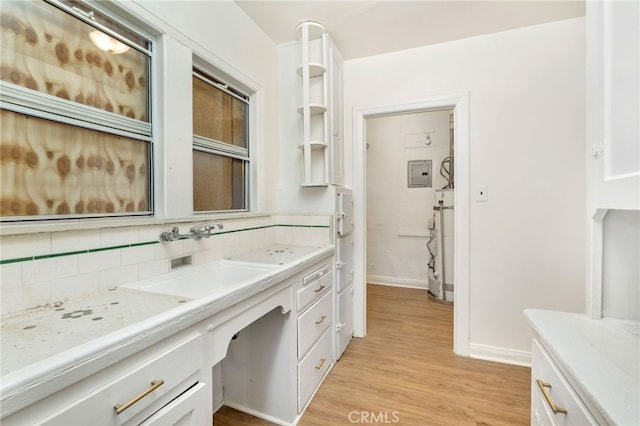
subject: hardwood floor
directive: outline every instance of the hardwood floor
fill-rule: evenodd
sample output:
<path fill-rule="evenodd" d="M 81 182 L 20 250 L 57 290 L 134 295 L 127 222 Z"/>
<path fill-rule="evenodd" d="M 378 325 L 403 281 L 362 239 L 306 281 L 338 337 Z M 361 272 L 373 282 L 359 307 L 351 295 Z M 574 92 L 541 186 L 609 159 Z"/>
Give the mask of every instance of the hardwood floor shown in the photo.
<path fill-rule="evenodd" d="M 457 356 L 453 354 L 453 308 L 429 300 L 423 290 L 368 285 L 367 336 L 363 339 L 354 339 L 322 384 L 300 422 L 300 426 L 325 426 L 362 424 L 435 425 L 528 425 L 530 405 L 530 369 Z M 214 417 L 215 426 L 269 425 L 270 423 L 224 407 Z"/>

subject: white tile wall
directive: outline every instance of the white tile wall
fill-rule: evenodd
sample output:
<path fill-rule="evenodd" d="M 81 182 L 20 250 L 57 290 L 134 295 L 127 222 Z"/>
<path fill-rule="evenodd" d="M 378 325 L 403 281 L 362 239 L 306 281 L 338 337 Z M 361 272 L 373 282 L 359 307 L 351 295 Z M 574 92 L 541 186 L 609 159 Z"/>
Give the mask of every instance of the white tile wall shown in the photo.
<path fill-rule="evenodd" d="M 25 257 L 51 254 L 51 233 L 35 233 L 37 234 L 15 235 L 4 236 L 0 237 L 0 252 L 3 259 L 20 258 Z"/>
<path fill-rule="evenodd" d="M 86 250 L 86 253 L 64 255 L 34 260 L 0 264 L 0 314 L 17 311 L 111 288 L 119 285 L 169 273 L 171 258 L 192 255 L 192 264 L 200 265 L 247 251 L 264 247 L 277 242 L 318 246 L 331 244 L 330 215 L 281 215 L 267 217 L 228 219 L 223 220 L 224 228 L 208 239 L 146 244 L 132 247 L 119 247 L 132 244 L 157 242 L 161 233 L 170 229 L 173 224 L 135 226 L 94 230 L 55 232 L 3 236 L 0 240 L 0 255 L 2 260 L 48 255 L 54 255 Z M 187 233 L 190 227 L 199 222 L 175 224 L 182 233 Z M 91 251 L 96 249 L 113 247 L 114 249 Z M 298 225 L 293 227 L 277 225 Z M 310 226 L 324 226 L 315 229 Z"/>
<path fill-rule="evenodd" d="M 23 262 L 23 283 L 29 285 L 34 283 L 78 275 L 78 255 L 71 255 L 69 256 L 62 256 L 31 261 Z"/>

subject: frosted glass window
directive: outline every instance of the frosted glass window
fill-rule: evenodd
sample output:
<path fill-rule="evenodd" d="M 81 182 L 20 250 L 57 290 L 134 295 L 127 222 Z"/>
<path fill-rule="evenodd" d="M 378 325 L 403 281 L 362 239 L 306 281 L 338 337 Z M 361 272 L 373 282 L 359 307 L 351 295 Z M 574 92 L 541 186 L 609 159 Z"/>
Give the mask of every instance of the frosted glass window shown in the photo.
<path fill-rule="evenodd" d="M 240 210 L 245 209 L 245 162 L 241 160 L 205 152 L 193 150 L 194 184 L 194 211 L 203 211 Z"/>
<path fill-rule="evenodd" d="M 82 128 L 0 109 L 0 166 L 0 208 L 2 217 L 34 217 L 39 218 L 74 215 L 89 216 L 124 214 L 150 211 L 150 187 L 149 182 L 150 144 L 124 137 Z"/>
<path fill-rule="evenodd" d="M 248 202 L 248 173 L 250 160 L 248 146 L 248 123 L 249 97 L 225 83 L 198 70 L 194 70 L 193 79 L 193 124 L 194 138 L 193 165 L 193 183 L 194 211 L 198 212 L 232 210 L 247 210 Z"/>
<path fill-rule="evenodd" d="M 107 34 L 108 30 L 102 31 L 77 17 L 43 1 L 10 1 L 2 3 L 1 14 L 1 48 L 0 79 L 9 83 L 126 117 L 149 122 L 149 56 L 145 51 L 150 45 L 121 25 L 116 25 L 112 20 L 102 19 L 127 41 L 123 42 Z M 99 16 L 92 12 L 93 19 Z M 78 1 L 73 5 L 82 6 Z M 99 43 L 112 43 L 106 46 Z M 139 41 L 134 43 L 130 39 Z"/>
<path fill-rule="evenodd" d="M 152 214 L 153 209 L 152 192 L 152 134 L 150 100 L 151 40 L 115 15 L 101 13 L 99 3 L 94 4 L 95 8 L 78 0 L 50 1 L 4 1 L 0 10 L 0 105 L 1 120 L 0 141 L 1 157 L 0 220 L 6 221 Z"/>

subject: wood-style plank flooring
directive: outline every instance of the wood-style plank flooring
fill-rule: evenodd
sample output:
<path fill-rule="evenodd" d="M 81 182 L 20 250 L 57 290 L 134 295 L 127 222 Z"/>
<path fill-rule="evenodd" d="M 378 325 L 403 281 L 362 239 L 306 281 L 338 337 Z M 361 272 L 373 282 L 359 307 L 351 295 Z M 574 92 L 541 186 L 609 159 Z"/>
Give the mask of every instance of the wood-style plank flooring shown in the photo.
<path fill-rule="evenodd" d="M 363 339 L 354 339 L 322 384 L 300 422 L 300 426 L 326 426 L 359 424 L 436 425 L 529 425 L 530 405 L 530 369 L 457 356 L 453 354 L 453 308 L 429 300 L 424 290 L 389 287 L 369 284 L 367 296 L 367 336 Z M 265 421 L 224 407 L 214 415 L 215 426 L 270 425 Z"/>

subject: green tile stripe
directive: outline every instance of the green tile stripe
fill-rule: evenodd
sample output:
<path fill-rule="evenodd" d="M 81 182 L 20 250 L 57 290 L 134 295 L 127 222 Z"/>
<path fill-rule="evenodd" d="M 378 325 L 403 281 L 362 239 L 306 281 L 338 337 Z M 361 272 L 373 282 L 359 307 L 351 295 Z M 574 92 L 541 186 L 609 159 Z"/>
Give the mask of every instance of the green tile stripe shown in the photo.
<path fill-rule="evenodd" d="M 0 260 L 0 265 L 36 260 L 75 255 L 93 253 L 104 251 L 135 247 L 148 245 L 159 244 L 159 241 L 150 241 L 146 242 L 142 242 L 105 247 L 67 252 L 56 253 L 9 259 Z M 288 227 L 311 228 L 323 228 L 328 229 L 331 227 L 327 225 L 306 225 L 284 224 L 279 224 L 275 225 L 269 225 L 233 230 L 219 231 L 211 235 L 213 236 L 248 231 L 277 227 Z"/>

